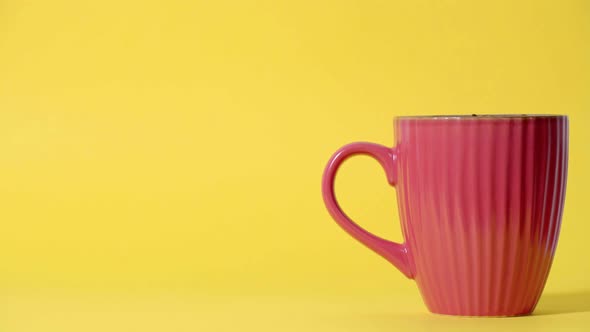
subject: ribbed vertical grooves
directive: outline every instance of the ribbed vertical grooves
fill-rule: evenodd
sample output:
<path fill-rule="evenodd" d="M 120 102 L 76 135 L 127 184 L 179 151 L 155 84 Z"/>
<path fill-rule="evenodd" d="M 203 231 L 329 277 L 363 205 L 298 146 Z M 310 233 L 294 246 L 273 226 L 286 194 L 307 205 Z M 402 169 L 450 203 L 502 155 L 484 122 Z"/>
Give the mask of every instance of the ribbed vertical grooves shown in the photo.
<path fill-rule="evenodd" d="M 555 237 L 555 230 L 557 226 L 557 219 L 559 212 L 559 208 L 558 204 L 560 201 L 560 188 L 561 186 L 559 182 L 560 178 L 559 174 L 560 174 L 562 167 L 561 162 L 563 150 L 559 144 L 554 144 L 556 148 L 556 159 L 554 168 L 555 174 L 553 175 L 554 179 L 551 190 L 553 191 L 551 203 L 552 204 L 550 212 L 548 230 L 546 235 L 547 239 L 543 251 L 544 257 L 549 257 L 552 246 L 553 248 Z M 540 277 L 541 281 L 539 284 L 539 288 L 544 287 L 544 282 L 548 273 L 548 270 L 552 260 L 544 260 L 544 267 L 542 275 Z M 562 134 L 562 129 L 559 123 L 556 127 L 555 141 L 557 142 Z"/>
<path fill-rule="evenodd" d="M 539 284 L 539 280 L 544 276 L 545 262 L 544 256 L 546 258 L 544 238 L 548 240 L 547 235 L 549 231 L 549 227 L 552 218 L 551 214 L 554 208 L 554 192 L 551 187 L 554 187 L 553 176 L 557 173 L 554 169 L 557 165 L 553 162 L 557 160 L 557 147 L 555 143 L 555 139 L 557 126 L 548 123 L 548 155 L 545 167 L 543 181 L 544 188 L 541 214 L 538 221 L 539 225 L 539 232 L 535 236 L 535 267 L 534 271 L 531 275 L 531 280 L 529 294 L 529 301 L 532 302 L 531 306 L 535 305 L 540 294 L 538 294 Z"/>
<path fill-rule="evenodd" d="M 520 221 L 513 216 L 515 196 L 516 192 L 512 188 L 518 183 L 514 166 L 520 163 L 518 150 L 520 136 L 518 130 L 520 122 L 516 123 L 510 120 L 509 129 L 508 143 L 506 151 L 507 160 L 506 167 L 507 180 L 503 189 L 505 196 L 505 209 L 502 220 L 503 228 L 500 232 L 504 244 L 502 247 L 503 252 L 501 255 L 503 258 L 500 268 L 501 276 L 498 287 L 499 300 L 497 304 L 497 309 L 499 313 L 505 310 L 505 301 L 508 290 L 510 286 L 511 269 L 515 252 L 513 249 L 514 233 L 514 224 Z"/>
<path fill-rule="evenodd" d="M 431 296 L 426 297 L 431 304 L 436 307 L 444 305 L 440 300 L 434 288 L 434 278 L 436 274 L 434 267 L 430 262 L 430 255 L 420 255 L 422 263 L 416 266 L 422 269 L 417 273 L 423 278 L 424 288 L 424 293 Z M 417 186 L 414 198 L 417 204 L 408 206 L 413 210 L 411 212 L 415 215 L 417 220 L 425 220 L 420 207 L 424 206 L 424 193 L 422 184 L 425 179 L 421 178 L 417 178 L 416 181 Z M 417 121 L 411 120 L 412 128 L 410 140 L 416 142 L 415 159 L 415 164 L 422 164 L 421 156 L 423 155 L 422 147 L 423 143 L 418 140 Z M 429 250 L 425 242 L 418 240 L 417 244 L 420 248 L 417 253 L 427 252 Z M 425 225 L 420 224 L 420 238 L 424 237 Z M 409 171 L 408 174 L 412 174 Z"/>
<path fill-rule="evenodd" d="M 512 138 L 512 127 L 509 122 L 503 135 L 506 135 L 507 139 L 500 140 L 501 144 L 498 149 L 495 155 L 495 163 L 498 176 L 495 180 L 497 189 L 493 198 L 496 203 L 495 210 L 493 213 L 493 231 L 497 238 L 493 243 L 492 258 L 493 271 L 495 275 L 492 282 L 492 311 L 501 312 L 500 304 L 503 279 L 505 273 L 504 266 L 507 254 L 506 249 L 507 201 L 509 198 L 509 193 L 507 189 L 509 184 L 508 181 L 510 165 L 510 151 L 509 144 Z"/>
<path fill-rule="evenodd" d="M 559 234 L 566 186 L 568 146 L 568 119 L 539 118 L 512 118 L 483 122 L 452 119 L 444 120 L 410 120 L 398 129 L 405 132 L 400 144 L 409 141 L 400 164 L 399 199 L 404 228 L 416 269 L 416 278 L 423 297 L 430 310 L 438 313 L 477 316 L 499 316 L 529 314 L 539 299 L 549 273 Z"/>
<path fill-rule="evenodd" d="M 547 220 L 548 225 L 546 232 L 541 239 L 543 246 L 541 253 L 543 258 L 543 267 L 539 274 L 537 282 L 537 287 L 534 294 L 538 294 L 534 301 L 534 305 L 536 305 L 547 278 L 552 261 L 551 257 L 553 256 L 552 248 L 556 246 L 558 223 L 559 223 L 560 211 L 562 207 L 563 196 L 561 180 L 564 166 L 564 147 L 557 143 L 562 137 L 564 129 L 563 124 L 558 123 L 554 131 L 555 132 L 553 145 L 555 146 L 555 164 L 550 170 L 555 173 L 551 175 L 552 180 L 550 189 L 553 193 L 551 197 L 551 208 Z"/>
<path fill-rule="evenodd" d="M 545 142 L 542 137 L 538 138 L 539 126 L 532 128 L 533 136 L 531 140 L 533 154 L 531 162 L 530 172 L 531 190 L 529 191 L 530 201 L 529 200 L 530 208 L 529 217 L 526 221 L 525 236 L 523 240 L 523 246 L 526 251 L 526 260 L 522 275 L 522 280 L 520 290 L 520 307 L 522 312 L 526 312 L 531 309 L 529 306 L 529 294 L 528 290 L 532 268 L 536 262 L 535 259 L 535 245 L 534 238 L 536 226 L 535 225 L 539 216 L 538 210 L 539 204 L 537 200 L 539 191 L 543 190 L 541 186 L 539 167 L 541 167 L 541 163 L 537 162 L 537 157 L 542 155 Z"/>
<path fill-rule="evenodd" d="M 530 257 L 530 261 L 524 274 L 526 278 L 523 284 L 524 292 L 524 298 L 525 310 L 530 310 L 529 306 L 532 306 L 531 301 L 531 296 L 534 292 L 535 283 L 534 278 L 538 273 L 539 267 L 539 236 L 542 232 L 542 225 L 546 208 L 545 202 L 546 198 L 548 169 L 551 156 L 550 128 L 546 127 L 546 123 L 542 122 L 537 129 L 537 134 L 546 130 L 547 135 L 540 138 L 536 145 L 535 156 L 545 155 L 547 157 L 537 161 L 538 162 L 535 166 L 535 171 L 533 197 L 533 208 L 532 206 L 533 216 L 531 222 L 531 231 L 528 239 L 528 247 L 531 252 Z"/>
<path fill-rule="evenodd" d="M 566 186 L 567 182 L 568 162 L 568 146 L 563 144 L 562 149 L 562 154 L 560 160 L 562 166 L 560 174 L 560 193 L 559 210 L 557 226 L 554 234 L 553 245 L 551 249 L 551 256 L 555 255 L 555 251 L 560 232 L 562 218 L 563 214 L 565 199 Z M 561 141 L 567 141 L 569 133 L 568 119 L 562 119 L 561 125 L 562 131 Z"/>
<path fill-rule="evenodd" d="M 478 232 L 485 231 L 485 224 L 481 223 L 478 228 L 474 223 L 470 228 L 469 237 L 470 258 L 472 263 L 472 270 L 469 278 L 471 286 L 471 290 L 472 294 L 470 303 L 471 313 L 472 316 L 478 310 L 483 312 L 486 309 L 479 303 L 482 303 L 482 292 L 479 290 L 483 280 L 477 280 L 477 276 L 482 276 L 482 262 L 479 258 L 482 254 L 481 241 L 477 241 L 477 236 Z M 480 177 L 476 174 L 481 174 L 478 161 L 476 157 L 476 147 L 483 143 L 480 135 L 482 128 L 481 126 L 473 126 L 471 135 L 474 143 L 471 148 L 470 158 L 467 164 L 469 169 L 478 170 L 472 173 L 472 178 L 470 182 L 476 195 L 475 200 L 476 204 L 470 208 L 469 216 L 470 220 L 478 220 L 482 222 L 480 215 L 481 203 L 480 195 L 481 189 Z"/>
<path fill-rule="evenodd" d="M 490 149 L 488 152 L 492 157 L 488 159 L 492 167 L 488 168 L 486 173 L 479 175 L 489 179 L 490 183 L 489 192 L 479 193 L 486 197 L 487 203 L 486 202 L 488 215 L 484 217 L 488 220 L 489 227 L 488 232 L 487 250 L 488 254 L 486 257 L 484 264 L 488 267 L 489 275 L 488 283 L 482 286 L 481 290 L 486 292 L 485 304 L 488 309 L 484 314 L 488 314 L 494 312 L 495 282 L 497 275 L 497 270 L 494 263 L 497 255 L 495 243 L 496 243 L 496 226 L 497 220 L 496 216 L 497 210 L 497 189 L 496 176 L 493 176 L 496 171 L 501 172 L 502 168 L 498 168 L 497 157 L 502 148 L 501 143 L 494 137 L 490 142 Z M 497 128 L 492 125 L 491 131 L 496 135 L 501 128 Z M 500 132 L 500 135 L 505 135 L 505 132 Z M 498 177 L 502 176 L 501 173 Z"/>
<path fill-rule="evenodd" d="M 442 228 L 438 229 L 439 235 L 438 250 L 439 259 L 437 264 L 441 264 L 444 260 L 443 253 L 449 250 L 453 252 L 459 252 L 455 246 L 457 241 L 451 241 L 453 231 L 455 231 L 454 226 L 448 215 L 449 214 L 446 193 L 448 186 L 448 178 L 446 177 L 448 165 L 442 164 L 432 164 L 430 178 L 436 186 L 432 193 L 435 202 L 436 215 Z M 461 267 L 457 264 L 455 256 L 450 256 L 449 259 L 452 269 L 449 274 L 449 281 L 454 292 L 452 299 L 452 310 L 463 311 L 461 298 L 464 299 L 463 290 L 456 275 L 461 274 L 460 269 Z M 439 126 L 435 123 L 433 129 L 438 135 L 440 144 L 434 145 L 430 144 L 430 149 L 437 149 L 437 153 L 448 156 L 449 136 L 446 130 L 446 126 Z"/>
<path fill-rule="evenodd" d="M 439 217 L 439 224 L 443 227 L 439 232 L 439 253 L 440 257 L 439 264 L 443 262 L 444 257 L 443 252 L 449 250 L 456 252 L 453 247 L 454 243 L 449 241 L 452 230 L 451 220 L 449 220 L 446 209 L 444 193 L 445 189 L 442 178 L 446 172 L 446 166 L 441 164 L 437 165 L 433 165 L 432 172 L 433 180 L 437 184 L 433 193 L 437 202 L 437 214 Z M 451 302 L 451 309 L 461 311 L 461 301 L 462 297 L 461 290 L 458 286 L 457 276 L 459 267 L 456 262 L 456 257 L 449 257 L 450 264 L 453 272 L 449 273 L 449 282 L 453 291 L 454 295 Z M 431 145 L 432 149 L 437 149 L 440 154 L 447 154 L 447 146 L 443 147 L 441 145 L 448 145 L 448 137 L 444 127 L 437 126 L 435 130 L 438 134 L 441 144 L 435 146 Z M 438 168 L 441 172 L 437 175 L 434 171 Z M 444 297 L 444 293 L 439 296 Z"/>
<path fill-rule="evenodd" d="M 424 181 L 421 182 L 422 186 L 421 187 L 424 209 L 419 213 L 426 215 L 426 218 L 438 220 L 437 224 L 432 226 L 433 231 L 435 252 L 431 252 L 431 259 L 430 263 L 436 271 L 440 270 L 442 265 L 441 259 L 442 260 L 440 244 L 441 240 L 442 222 L 438 216 L 438 210 L 437 203 L 434 199 L 433 193 L 436 189 L 436 184 L 433 180 L 433 164 L 426 165 L 426 171 L 424 174 Z M 424 145 L 421 149 L 421 156 L 427 157 L 432 150 L 429 142 L 425 141 Z M 443 302 L 441 290 L 437 287 L 433 287 L 433 289 L 440 301 Z M 429 186 L 431 186 L 432 190 L 428 190 Z M 423 230 L 427 232 L 429 230 Z"/>
<path fill-rule="evenodd" d="M 526 121 L 523 130 L 523 143 L 522 147 L 523 159 L 521 165 L 521 181 L 520 186 L 521 195 L 519 219 L 519 237 L 522 241 L 521 248 L 518 248 L 520 258 L 516 263 L 513 289 L 515 308 L 520 312 L 526 312 L 525 304 L 526 298 L 526 288 L 521 286 L 526 275 L 523 271 L 527 271 L 530 263 L 530 233 L 532 216 L 533 192 L 533 176 L 534 172 L 530 171 L 534 166 L 535 143 L 533 127 L 530 121 Z"/>
<path fill-rule="evenodd" d="M 468 292 L 466 301 L 468 306 L 467 314 L 471 315 L 478 310 L 476 298 L 478 297 L 479 282 L 476 279 L 478 269 L 477 264 L 475 240 L 474 234 L 478 231 L 475 224 L 469 221 L 476 219 L 474 211 L 478 207 L 474 205 L 464 206 L 465 214 L 461 216 L 461 205 L 456 205 L 457 214 L 462 230 L 464 247 L 463 252 L 463 262 L 468 262 L 468 265 L 464 272 L 467 276 L 465 285 Z M 477 150 L 476 151 L 477 141 L 477 131 L 479 128 L 475 126 L 471 126 L 467 133 L 468 139 L 471 143 L 466 146 L 466 151 L 462 151 L 459 164 L 460 173 L 466 176 L 459 177 L 462 183 L 456 189 L 463 191 L 473 191 L 475 182 L 477 177 L 476 173 L 466 171 L 470 169 L 474 169 Z M 454 194 L 458 196 L 459 192 Z"/>
<path fill-rule="evenodd" d="M 456 301 L 455 306 L 459 311 L 463 312 L 468 305 L 464 300 L 469 290 L 459 277 L 466 275 L 465 270 L 465 265 L 460 263 L 465 259 L 457 256 L 465 253 L 465 238 L 462 217 L 456 212 L 460 211 L 454 209 L 455 205 L 448 205 L 449 201 L 455 201 L 456 194 L 453 189 L 456 190 L 457 186 L 450 185 L 451 181 L 448 175 L 455 171 L 461 171 L 460 167 L 456 170 L 451 170 L 449 163 L 442 166 L 445 171 L 441 175 L 445 178 L 443 188 L 441 194 L 446 204 L 441 207 L 446 210 L 446 225 L 447 233 L 445 237 L 445 245 L 451 250 L 457 254 L 451 260 L 454 270 L 453 281 L 459 301 Z M 442 130 L 443 142 L 446 146 L 443 152 L 446 155 L 460 158 L 463 156 L 452 156 L 457 151 L 452 151 L 452 147 L 454 146 L 450 131 L 454 129 L 442 125 Z M 452 239 L 460 236 L 461 239 Z M 463 165 L 460 162 L 458 166 Z"/>
<path fill-rule="evenodd" d="M 522 250 L 519 246 L 519 239 L 521 236 L 521 225 L 524 221 L 522 212 L 526 209 L 521 205 L 523 193 L 522 182 L 524 176 L 522 170 L 525 161 L 523 147 L 525 144 L 525 128 L 527 120 L 513 122 L 511 127 L 513 131 L 511 146 L 510 161 L 509 178 L 507 190 L 509 192 L 508 199 L 508 208 L 506 220 L 508 229 L 506 235 L 508 239 L 506 250 L 508 259 L 505 263 L 504 270 L 505 271 L 502 290 L 502 302 L 501 307 L 504 311 L 514 299 L 511 298 L 510 294 L 514 294 L 518 285 L 516 282 L 519 265 L 518 265 Z"/>
<path fill-rule="evenodd" d="M 492 249 L 491 245 L 493 236 L 492 211 L 492 200 L 490 200 L 488 195 L 493 192 L 493 178 L 486 175 L 491 173 L 493 157 L 491 153 L 480 155 L 477 159 L 479 163 L 477 170 L 478 176 L 477 176 L 480 186 L 477 192 L 478 198 L 477 203 L 478 219 L 481 223 L 481 227 L 480 232 L 490 234 L 490 236 L 483 236 L 483 240 L 479 239 L 481 250 L 476 258 L 481 266 L 481 273 L 477 276 L 473 276 L 473 278 L 479 278 L 483 287 L 479 287 L 480 296 L 481 314 L 486 315 L 490 315 L 492 311 L 491 304 L 491 288 L 490 286 L 492 278 L 493 268 L 486 258 L 492 256 Z M 482 130 L 483 132 L 481 144 L 491 144 L 495 146 L 494 132 L 492 126 L 483 126 Z M 491 151 L 497 150 L 492 147 Z"/>
<path fill-rule="evenodd" d="M 417 274 L 420 278 L 423 284 L 422 289 L 426 303 L 431 305 L 431 308 L 443 308 L 446 304 L 440 296 L 436 281 L 438 266 L 433 265 L 433 254 L 424 255 L 419 253 L 425 253 L 430 251 L 432 243 L 427 242 L 420 239 L 425 238 L 427 234 L 429 225 L 418 222 L 416 227 L 420 229 L 420 238 L 414 244 L 420 248 L 416 252 L 419 256 L 420 264 L 417 264 Z M 416 190 L 407 194 L 414 194 L 413 199 L 413 204 L 407 204 L 411 210 L 410 212 L 418 221 L 425 220 L 422 212 L 425 205 L 424 195 L 426 195 L 423 183 L 427 180 L 422 177 L 415 178 Z M 428 144 L 428 142 L 423 142 L 419 140 L 417 125 L 418 120 L 410 120 L 411 131 L 409 140 L 415 142 L 415 151 L 414 158 L 415 165 L 424 165 L 422 158 L 424 154 L 422 150 L 424 145 Z M 408 183 L 411 183 L 411 179 L 407 178 Z M 413 174 L 408 171 L 407 175 Z"/>
<path fill-rule="evenodd" d="M 532 250 L 530 262 L 528 268 L 525 272 L 526 280 L 524 284 L 525 290 L 525 301 L 526 309 L 531 309 L 527 307 L 532 304 L 531 294 L 533 294 L 534 281 L 533 278 L 538 274 L 539 266 L 538 262 L 539 254 L 539 238 L 543 231 L 542 219 L 544 219 L 546 206 L 547 180 L 549 164 L 551 155 L 550 144 L 551 128 L 548 127 L 546 122 L 539 125 L 547 128 L 541 128 L 547 131 L 547 139 L 541 138 L 539 146 L 537 150 L 539 156 L 545 157 L 539 161 L 539 165 L 535 174 L 535 185 L 533 211 L 533 219 L 531 224 L 530 245 L 530 249 Z M 538 133 L 543 130 L 537 130 Z"/>
<path fill-rule="evenodd" d="M 523 229 L 522 232 L 522 256 L 523 260 L 516 284 L 515 299 L 515 304 L 519 313 L 527 311 L 526 305 L 527 303 L 527 293 L 526 286 L 521 286 L 527 284 L 527 278 L 530 269 L 532 257 L 532 241 L 534 229 L 532 225 L 535 217 L 535 193 L 537 189 L 534 170 L 536 166 L 534 162 L 538 143 L 535 139 L 535 126 L 527 125 L 527 138 L 524 147 L 527 156 L 523 165 L 523 179 L 524 183 L 523 190 L 525 192 L 523 208 L 525 212 L 524 218 L 521 221 Z"/>

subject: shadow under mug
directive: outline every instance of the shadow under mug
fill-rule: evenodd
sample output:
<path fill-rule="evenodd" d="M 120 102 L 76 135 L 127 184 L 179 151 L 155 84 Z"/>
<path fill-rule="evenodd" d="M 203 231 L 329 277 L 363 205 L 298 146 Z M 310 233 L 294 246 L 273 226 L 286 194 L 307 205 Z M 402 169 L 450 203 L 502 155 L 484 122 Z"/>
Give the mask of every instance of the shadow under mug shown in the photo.
<path fill-rule="evenodd" d="M 325 169 L 322 184 L 324 202 L 333 219 L 353 237 L 389 261 L 409 278 L 415 279 L 425 304 L 432 313 L 472 316 L 505 316 L 526 315 L 533 311 L 543 290 L 554 257 L 563 211 L 567 175 L 569 123 L 566 115 L 476 115 L 470 116 L 445 116 L 399 117 L 394 119 L 395 144 L 393 148 L 363 142 L 346 145 L 334 154 Z M 334 179 L 341 162 L 357 154 L 369 155 L 378 161 L 384 169 L 389 183 L 396 187 L 404 243 L 399 244 L 381 238 L 361 228 L 342 211 L 334 196 Z"/>

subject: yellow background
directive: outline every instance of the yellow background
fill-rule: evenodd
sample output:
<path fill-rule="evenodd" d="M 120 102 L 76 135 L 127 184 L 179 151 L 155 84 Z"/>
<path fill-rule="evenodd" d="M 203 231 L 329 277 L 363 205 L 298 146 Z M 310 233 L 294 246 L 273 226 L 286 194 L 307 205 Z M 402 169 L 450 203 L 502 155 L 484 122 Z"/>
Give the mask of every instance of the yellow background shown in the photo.
<path fill-rule="evenodd" d="M 590 263 L 588 195 L 590 186 L 590 2 L 584 1 L 180 1 L 22 1 L 0 1 L 0 312 L 0 331 L 137 330 L 360 330 L 484 328 L 545 328 L 590 326 Z M 320 178 L 326 160 L 341 145 L 358 139 L 392 145 L 392 119 L 396 114 L 553 113 L 570 115 L 570 163 L 565 214 L 556 258 L 537 317 L 502 320 L 477 320 L 446 318 L 426 314 L 415 285 L 383 260 L 351 239 L 332 222 L 321 203 Z M 377 163 L 365 157 L 347 162 L 338 179 L 338 196 L 345 210 L 364 227 L 389 239 L 401 240 L 394 195 Z"/>

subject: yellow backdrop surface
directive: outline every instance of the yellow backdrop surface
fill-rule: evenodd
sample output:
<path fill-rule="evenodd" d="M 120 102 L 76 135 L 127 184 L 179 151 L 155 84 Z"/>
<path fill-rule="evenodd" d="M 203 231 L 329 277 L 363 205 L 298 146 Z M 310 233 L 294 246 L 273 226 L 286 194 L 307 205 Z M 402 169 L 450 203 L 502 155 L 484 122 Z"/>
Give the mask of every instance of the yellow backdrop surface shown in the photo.
<path fill-rule="evenodd" d="M 399 327 L 430 330 L 435 327 L 545 328 L 590 326 L 590 215 L 588 202 L 590 181 L 590 3 L 586 1 L 193 1 L 6 1 L 0 1 L 0 264 L 0 327 L 3 331 L 48 330 L 130 330 L 134 326 L 157 330 L 313 329 L 386 330 Z M 565 214 L 556 258 L 539 311 L 547 315 L 504 321 L 468 321 L 426 315 L 415 285 L 381 258 L 359 245 L 333 223 L 322 205 L 319 180 L 327 159 L 339 146 L 357 139 L 392 145 L 392 117 L 401 114 L 553 113 L 570 115 L 570 163 Z M 388 186 L 379 165 L 366 157 L 348 161 L 338 176 L 337 193 L 345 210 L 363 226 L 384 237 L 401 241 L 394 190 Z"/>

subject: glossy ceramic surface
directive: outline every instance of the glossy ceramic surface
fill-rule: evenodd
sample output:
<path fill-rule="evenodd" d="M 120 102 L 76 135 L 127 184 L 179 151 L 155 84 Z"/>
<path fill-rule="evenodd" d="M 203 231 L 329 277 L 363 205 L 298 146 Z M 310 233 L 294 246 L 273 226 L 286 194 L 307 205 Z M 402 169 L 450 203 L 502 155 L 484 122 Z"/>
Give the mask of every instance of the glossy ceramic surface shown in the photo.
<path fill-rule="evenodd" d="M 436 117 L 402 117 L 395 120 L 395 148 L 390 148 L 370 143 L 354 143 L 343 147 L 332 156 L 325 170 L 322 186 L 324 200 L 328 210 L 337 223 L 352 236 L 388 260 L 409 278 L 415 279 L 427 307 L 434 313 L 474 316 L 508 316 L 529 314 L 533 311 L 545 285 L 555 252 L 563 211 L 567 172 L 568 148 L 568 119 L 564 116 L 440 116 Z M 346 216 L 335 199 L 333 185 L 336 172 L 343 161 L 355 154 L 365 154 L 373 157 L 384 167 L 388 181 L 397 188 L 399 211 L 405 242 L 400 244 L 382 239 L 366 231 Z"/>

